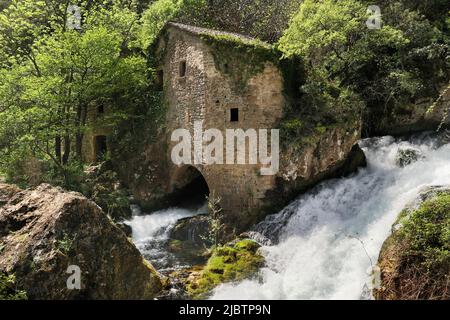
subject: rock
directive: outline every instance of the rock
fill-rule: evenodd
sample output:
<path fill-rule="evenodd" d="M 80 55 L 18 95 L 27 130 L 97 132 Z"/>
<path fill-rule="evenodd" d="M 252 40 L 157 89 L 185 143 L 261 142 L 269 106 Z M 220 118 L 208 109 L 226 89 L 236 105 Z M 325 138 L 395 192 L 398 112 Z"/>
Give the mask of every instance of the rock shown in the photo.
<path fill-rule="evenodd" d="M 408 135 L 417 132 L 426 131 L 430 130 L 435 131 L 440 126 L 448 127 L 450 124 L 449 110 L 450 102 L 450 87 L 448 85 L 440 89 L 440 93 L 438 97 L 432 97 L 418 100 L 418 101 L 397 107 L 388 114 L 384 115 L 377 114 L 379 110 L 372 110 L 376 112 L 372 116 L 375 121 L 366 121 L 366 126 L 365 131 L 370 130 L 373 136 L 377 136 L 391 135 L 395 136 Z"/>
<path fill-rule="evenodd" d="M 384 243 L 377 263 L 381 271 L 381 286 L 373 290 L 374 297 L 379 300 L 446 300 L 450 299 L 449 279 L 450 275 L 450 245 L 448 232 L 450 223 L 450 187 L 429 187 L 424 190 L 417 199 L 406 207 L 400 214 L 398 220 L 394 225 L 392 234 Z"/>
<path fill-rule="evenodd" d="M 15 194 L 21 191 L 20 190 L 18 187 L 11 185 L 0 183 L 0 208 L 9 201 L 10 198 Z"/>
<path fill-rule="evenodd" d="M 196 299 L 201 299 L 206 298 L 211 291 L 217 286 L 223 283 L 243 280 L 251 277 L 255 275 L 259 269 L 264 263 L 264 258 L 259 252 L 260 245 L 252 240 L 246 239 L 244 240 L 236 240 L 225 245 L 214 249 L 205 267 L 200 272 L 197 269 L 195 273 L 191 273 L 187 281 L 187 288 L 189 296 Z"/>
<path fill-rule="evenodd" d="M 258 243 L 259 244 L 265 246 L 271 246 L 274 244 L 271 239 L 268 238 L 259 232 L 255 231 L 248 231 L 246 232 L 245 232 L 240 235 L 239 236 L 240 239 L 251 239 Z"/>
<path fill-rule="evenodd" d="M 207 215 L 200 215 L 191 217 L 179 220 L 171 231 L 170 238 L 174 240 L 178 240 L 183 242 L 187 241 L 192 243 L 201 245 L 205 244 L 205 240 L 208 235 L 210 227 L 210 223 L 209 219 Z"/>
<path fill-rule="evenodd" d="M 10 275 L 15 275 L 18 287 L 26 292 L 29 299 L 152 299 L 162 290 L 162 279 L 149 263 L 145 261 L 135 246 L 128 240 L 126 236 L 106 215 L 95 203 L 77 193 L 64 191 L 44 184 L 33 190 L 20 191 L 0 183 L 0 195 L 12 194 L 11 198 L 0 208 L 0 244 L 3 248 L 0 252 L 0 271 Z M 68 290 L 66 282 L 71 274 L 66 273 L 69 266 L 79 266 L 81 273 L 81 290 Z"/>
<path fill-rule="evenodd" d="M 125 233 L 127 237 L 132 237 L 132 227 L 130 225 L 123 223 L 117 223 L 116 225 Z"/>
<path fill-rule="evenodd" d="M 415 162 L 416 162 L 423 157 L 419 150 L 414 149 L 410 148 L 407 148 L 403 149 L 399 149 L 396 158 L 396 164 L 400 167 L 405 167 Z"/>

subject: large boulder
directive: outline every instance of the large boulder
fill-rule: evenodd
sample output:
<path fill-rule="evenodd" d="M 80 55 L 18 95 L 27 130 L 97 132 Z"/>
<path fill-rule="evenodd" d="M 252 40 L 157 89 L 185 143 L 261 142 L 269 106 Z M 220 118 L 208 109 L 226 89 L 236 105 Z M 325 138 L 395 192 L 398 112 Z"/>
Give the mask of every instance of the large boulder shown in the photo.
<path fill-rule="evenodd" d="M 401 212 L 397 221 L 394 225 L 392 234 L 385 242 L 380 253 L 378 262 L 381 272 L 381 287 L 375 289 L 373 293 L 374 297 L 379 300 L 420 300 L 439 299 L 446 300 L 450 299 L 450 289 L 448 285 L 450 280 L 450 237 L 449 233 L 450 225 L 450 187 L 432 187 L 424 190 L 417 199 Z"/>
<path fill-rule="evenodd" d="M 151 265 L 145 261 L 139 252 L 126 236 L 95 203 L 77 193 L 67 192 L 49 185 L 42 185 L 33 190 L 22 190 L 0 183 L 0 273 L 14 275 L 18 287 L 25 291 L 29 299 L 153 299 L 162 288 L 161 278 Z M 77 266 L 81 272 L 81 289 L 69 290 L 67 286 L 67 279 L 75 274 L 73 270 L 68 274 L 68 266 Z"/>
<path fill-rule="evenodd" d="M 170 236 L 171 239 L 178 240 L 184 242 L 190 242 L 196 244 L 203 245 L 207 240 L 210 230 L 210 220 L 208 215 L 197 215 L 199 216 L 190 217 L 179 220 L 171 231 Z"/>

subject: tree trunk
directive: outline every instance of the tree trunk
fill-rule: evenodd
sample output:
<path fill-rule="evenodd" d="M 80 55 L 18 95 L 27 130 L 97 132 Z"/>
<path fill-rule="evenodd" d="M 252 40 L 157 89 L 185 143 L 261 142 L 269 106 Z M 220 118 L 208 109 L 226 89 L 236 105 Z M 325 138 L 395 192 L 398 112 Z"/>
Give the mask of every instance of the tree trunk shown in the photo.
<path fill-rule="evenodd" d="M 61 163 L 61 136 L 56 136 L 55 139 L 55 157 L 58 162 Z"/>
<path fill-rule="evenodd" d="M 71 148 L 71 141 L 69 136 L 67 134 L 64 138 L 64 153 L 62 159 L 63 166 L 64 164 L 65 166 L 68 162 L 70 154 Z"/>
<path fill-rule="evenodd" d="M 86 104 L 84 104 L 78 107 L 79 123 L 78 131 L 76 139 L 76 148 L 77 156 L 81 161 L 82 159 L 82 146 L 84 135 L 84 131 L 86 126 L 88 114 L 88 108 Z"/>
<path fill-rule="evenodd" d="M 81 161 L 82 159 L 82 142 L 84 135 L 79 132 L 76 136 L 76 142 L 75 140 L 76 146 L 75 144 L 77 158 Z"/>

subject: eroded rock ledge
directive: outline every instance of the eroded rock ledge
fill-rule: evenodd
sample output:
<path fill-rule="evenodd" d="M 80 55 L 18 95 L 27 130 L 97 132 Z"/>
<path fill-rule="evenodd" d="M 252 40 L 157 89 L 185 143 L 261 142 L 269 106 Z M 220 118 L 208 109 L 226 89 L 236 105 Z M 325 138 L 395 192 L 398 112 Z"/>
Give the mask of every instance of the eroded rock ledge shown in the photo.
<path fill-rule="evenodd" d="M 135 246 L 128 240 L 126 236 L 107 216 L 96 204 L 77 193 L 64 191 L 44 184 L 33 190 L 21 190 L 15 187 L 0 183 L 0 272 L 15 275 L 18 287 L 26 292 L 29 299 L 152 299 L 161 291 L 162 281 L 155 269 L 143 258 Z M 66 272 L 69 265 L 77 265 L 81 270 L 81 290 L 68 290 L 66 282 L 69 276 Z"/>

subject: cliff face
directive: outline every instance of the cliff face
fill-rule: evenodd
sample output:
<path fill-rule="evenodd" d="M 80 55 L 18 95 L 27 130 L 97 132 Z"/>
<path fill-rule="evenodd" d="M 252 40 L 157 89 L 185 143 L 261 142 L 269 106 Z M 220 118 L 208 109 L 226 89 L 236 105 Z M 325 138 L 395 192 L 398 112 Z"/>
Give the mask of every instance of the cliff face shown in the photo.
<path fill-rule="evenodd" d="M 22 190 L 0 183 L 0 273 L 15 274 L 17 286 L 26 292 L 29 299 L 153 299 L 162 288 L 162 283 L 160 277 L 150 264 L 144 260 L 139 252 L 126 236 L 106 215 L 96 204 L 77 193 L 68 192 L 44 184 L 33 190 Z M 67 281 L 74 271 L 67 273 L 69 266 L 78 266 L 81 273 L 80 290 L 68 290 Z"/>
<path fill-rule="evenodd" d="M 380 253 L 378 264 L 381 270 L 381 288 L 373 290 L 374 297 L 379 300 L 448 300 L 450 296 L 449 286 L 450 280 L 450 193 L 450 187 L 433 187 L 423 191 L 415 202 L 403 210 L 393 228 L 393 233 L 385 242 Z"/>
<path fill-rule="evenodd" d="M 364 153 L 358 145 L 358 142 L 361 137 L 361 123 L 359 119 L 355 119 L 346 123 L 342 123 L 336 126 L 324 128 L 323 132 L 318 132 L 309 136 L 301 137 L 300 141 L 294 142 L 290 142 L 284 145 L 281 152 L 280 171 L 277 177 L 277 187 L 267 193 L 267 199 L 266 203 L 268 208 L 273 207 L 272 211 L 280 209 L 300 194 L 323 180 L 338 177 L 345 176 L 356 171 L 358 167 L 366 165 L 366 159 Z"/>
<path fill-rule="evenodd" d="M 410 104 L 394 109 L 391 114 L 387 115 L 382 119 L 373 123 L 369 121 L 365 125 L 366 127 L 370 125 L 374 127 L 373 135 L 392 135 L 397 136 L 404 135 L 427 130 L 435 130 L 441 125 L 446 126 L 450 125 L 450 85 L 441 90 L 441 95 L 437 98 L 425 98 Z"/>

